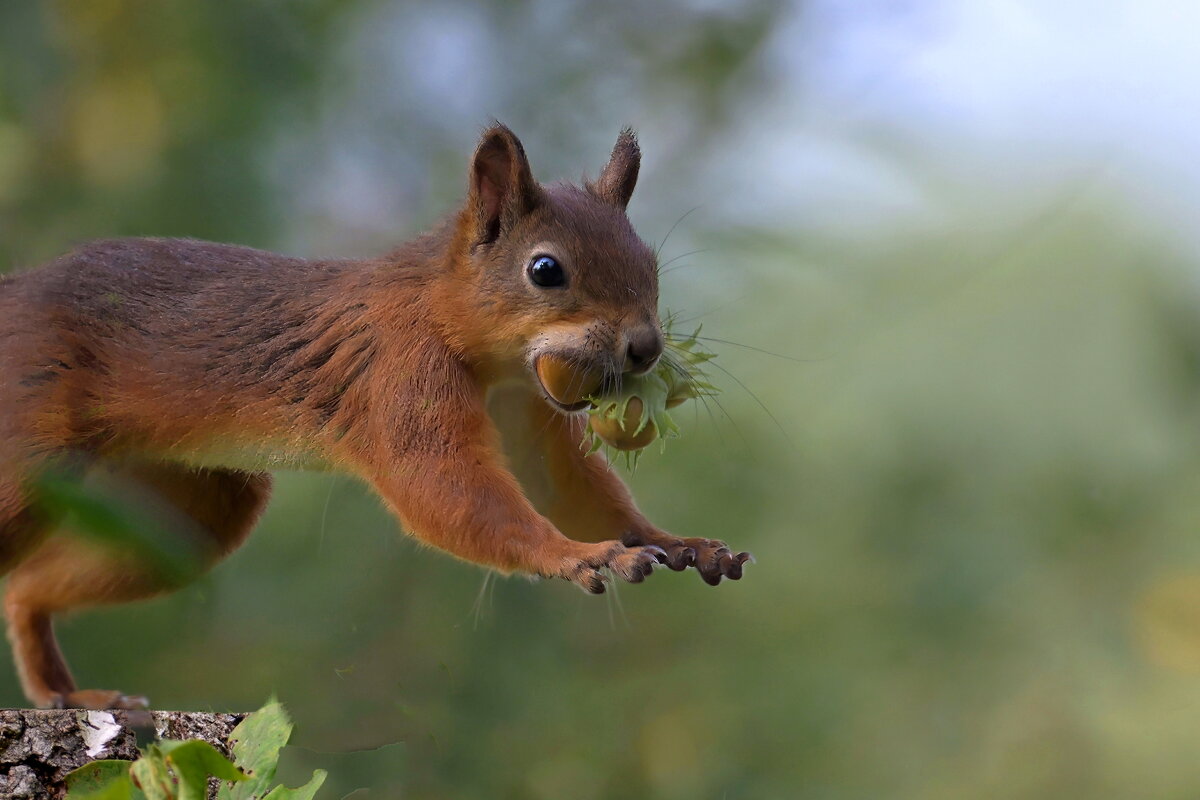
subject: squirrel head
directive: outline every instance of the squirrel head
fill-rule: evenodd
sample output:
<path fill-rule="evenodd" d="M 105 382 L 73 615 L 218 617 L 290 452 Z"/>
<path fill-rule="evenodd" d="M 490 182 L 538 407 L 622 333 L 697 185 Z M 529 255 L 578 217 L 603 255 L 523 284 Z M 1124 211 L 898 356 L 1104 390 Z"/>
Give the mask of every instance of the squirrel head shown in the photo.
<path fill-rule="evenodd" d="M 533 178 L 522 144 L 508 128 L 497 124 L 485 131 L 471 160 L 468 198 L 457 218 L 451 269 L 460 331 L 472 331 L 465 349 L 478 358 L 525 366 L 551 403 L 566 412 L 587 406 L 585 398 L 619 381 L 622 374 L 648 372 L 662 353 L 664 340 L 658 313 L 658 279 L 656 254 L 635 232 L 625 213 L 639 171 L 640 151 L 633 131 L 621 131 L 609 160 L 596 179 L 580 186 L 564 183 L 542 186 Z"/>

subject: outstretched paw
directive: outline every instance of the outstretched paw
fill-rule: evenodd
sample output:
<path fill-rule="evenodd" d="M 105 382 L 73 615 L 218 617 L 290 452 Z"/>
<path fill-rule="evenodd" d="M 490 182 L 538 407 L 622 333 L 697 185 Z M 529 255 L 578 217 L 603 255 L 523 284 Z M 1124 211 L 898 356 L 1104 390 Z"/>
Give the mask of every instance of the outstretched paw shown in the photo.
<path fill-rule="evenodd" d="M 655 534 L 627 533 L 622 540 L 628 546 L 657 546 L 666 552 L 665 564 L 672 570 L 681 571 L 693 565 L 704 581 L 710 585 L 718 585 L 722 579 L 739 580 L 743 575 L 744 564 L 753 562 L 753 556 L 748 552 L 733 553 L 726 543 L 720 540 L 701 538 L 680 538 L 663 533 Z"/>
<path fill-rule="evenodd" d="M 604 592 L 607 577 L 601 570 L 606 570 L 630 583 L 640 583 L 651 573 L 656 565 L 667 562 L 667 555 L 662 548 L 653 545 L 628 547 L 618 541 L 586 545 L 590 550 L 581 557 L 569 560 L 560 576 L 572 581 L 589 593 L 599 594 Z"/>
<path fill-rule="evenodd" d="M 55 695 L 50 705 L 55 708 L 102 710 L 142 710 L 149 708 L 149 700 L 144 696 L 137 695 L 133 696 L 126 695 L 118 691 L 102 690 L 78 690 L 71 693 Z"/>

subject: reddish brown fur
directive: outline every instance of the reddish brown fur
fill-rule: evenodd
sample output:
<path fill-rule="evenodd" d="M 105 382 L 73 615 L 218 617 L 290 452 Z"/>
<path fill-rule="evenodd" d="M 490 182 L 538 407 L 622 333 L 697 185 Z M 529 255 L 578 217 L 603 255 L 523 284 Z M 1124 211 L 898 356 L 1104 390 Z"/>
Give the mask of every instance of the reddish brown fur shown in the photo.
<path fill-rule="evenodd" d="M 602 568 L 637 583 L 661 560 L 677 570 L 694 563 L 708 582 L 740 577 L 745 554 L 733 555 L 720 541 L 672 537 L 647 521 L 601 455 L 580 450 L 585 419 L 554 407 L 531 370 L 537 356 L 550 352 L 616 379 L 627 369 L 648 369 L 661 350 L 655 256 L 634 232 L 623 211 L 636 179 L 640 155 L 631 132 L 623 133 L 601 178 L 586 187 L 537 185 L 515 135 L 498 125 L 485 132 L 472 163 L 469 197 L 458 215 L 382 258 L 363 261 L 307 261 L 241 247 L 184 240 L 141 239 L 93 242 L 39 269 L 0 281 L 0 534 L 0 570 L 11 570 L 4 607 L 24 689 L 36 704 L 119 705 L 132 702 L 118 693 L 78 692 L 51 633 L 51 614 L 82 606 L 139 599 L 173 587 L 136 558 L 49 534 L 53 523 L 33 502 L 30 485 L 50 466 L 105 470 L 155 495 L 211 540 L 209 563 L 233 550 L 251 530 L 268 498 L 270 467 L 315 464 L 349 471 L 369 480 L 413 535 L 458 557 L 497 569 L 566 578 L 593 592 L 603 591 Z M 541 453 L 526 463 L 540 464 L 545 517 L 534 508 L 507 463 L 486 404 L 490 389 L 512 398 L 526 434 L 507 443 Z M 538 288 L 526 277 L 525 266 L 536 253 L 555 256 L 569 275 L 566 287 Z"/>

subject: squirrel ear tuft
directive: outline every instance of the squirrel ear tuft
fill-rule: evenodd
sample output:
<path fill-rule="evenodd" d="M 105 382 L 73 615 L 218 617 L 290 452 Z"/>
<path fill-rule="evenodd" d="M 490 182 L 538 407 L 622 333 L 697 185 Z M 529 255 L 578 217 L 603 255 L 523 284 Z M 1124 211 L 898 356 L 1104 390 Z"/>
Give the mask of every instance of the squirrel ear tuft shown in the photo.
<path fill-rule="evenodd" d="M 641 153 L 635 134 L 632 129 L 627 127 L 621 131 L 608 162 L 595 182 L 588 184 L 588 190 L 600 199 L 618 206 L 624 209 L 627 205 L 635 187 L 640 167 Z"/>
<path fill-rule="evenodd" d="M 502 124 L 496 123 L 483 132 L 472 160 L 468 201 L 468 210 L 476 226 L 475 242 L 479 244 L 495 241 L 503 231 L 508 230 L 519 218 L 533 209 L 539 202 L 540 190 L 533 178 L 522 144 L 512 131 Z"/>

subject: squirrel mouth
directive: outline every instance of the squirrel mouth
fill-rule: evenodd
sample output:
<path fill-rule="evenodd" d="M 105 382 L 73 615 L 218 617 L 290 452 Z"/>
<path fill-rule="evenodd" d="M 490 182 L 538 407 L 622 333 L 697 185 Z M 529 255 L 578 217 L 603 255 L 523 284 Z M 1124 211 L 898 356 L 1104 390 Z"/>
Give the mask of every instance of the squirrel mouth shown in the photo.
<path fill-rule="evenodd" d="M 584 410 L 590 405 L 590 401 L 584 400 L 574 404 L 565 404 L 555 399 L 543 386 L 543 393 L 545 397 L 553 406 L 561 411 L 568 413 L 573 413 Z"/>
<path fill-rule="evenodd" d="M 589 398 L 598 392 L 603 383 L 604 376 L 601 370 L 587 366 L 553 355 L 546 354 L 538 356 L 534 363 L 534 370 L 543 393 L 554 406 L 566 412 L 581 411 L 589 405 Z"/>

